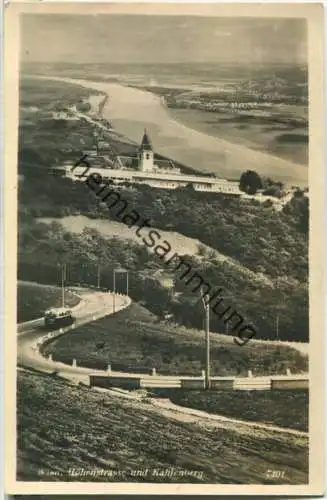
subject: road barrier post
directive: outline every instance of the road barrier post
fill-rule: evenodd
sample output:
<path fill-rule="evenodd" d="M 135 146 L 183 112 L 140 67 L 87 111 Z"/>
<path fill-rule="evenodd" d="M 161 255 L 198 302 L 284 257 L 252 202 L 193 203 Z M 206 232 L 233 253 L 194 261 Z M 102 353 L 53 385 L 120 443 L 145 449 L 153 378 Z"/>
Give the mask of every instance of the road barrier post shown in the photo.
<path fill-rule="evenodd" d="M 253 377 L 253 375 L 252 370 L 248 370 L 248 377 L 251 377 L 249 378 Z"/>

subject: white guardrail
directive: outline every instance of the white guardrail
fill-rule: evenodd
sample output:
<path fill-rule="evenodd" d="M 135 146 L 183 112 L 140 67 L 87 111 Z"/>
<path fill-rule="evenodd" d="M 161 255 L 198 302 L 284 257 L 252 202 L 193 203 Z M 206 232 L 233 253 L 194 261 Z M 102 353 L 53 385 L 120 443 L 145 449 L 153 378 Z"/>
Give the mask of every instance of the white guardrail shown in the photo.
<path fill-rule="evenodd" d="M 193 390 L 201 390 L 205 389 L 205 378 L 154 376 L 145 377 L 141 376 L 121 376 L 97 373 L 89 375 L 90 381 L 90 386 L 101 387 L 105 388 L 116 387 L 123 389 L 139 389 L 143 388 L 156 389 L 175 389 L 177 388 Z M 272 390 L 301 389 L 308 389 L 309 385 L 309 378 L 308 374 L 297 375 L 260 377 L 239 378 L 235 377 L 211 377 L 211 390 Z"/>

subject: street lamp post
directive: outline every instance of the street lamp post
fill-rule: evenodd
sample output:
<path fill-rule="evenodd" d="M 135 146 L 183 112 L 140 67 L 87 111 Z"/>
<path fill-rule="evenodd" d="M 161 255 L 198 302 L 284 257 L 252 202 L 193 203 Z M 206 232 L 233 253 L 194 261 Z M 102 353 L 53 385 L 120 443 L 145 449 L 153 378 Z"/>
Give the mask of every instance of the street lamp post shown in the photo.
<path fill-rule="evenodd" d="M 97 269 L 97 288 L 100 289 L 101 272 L 100 262 L 98 262 Z"/>
<path fill-rule="evenodd" d="M 66 270 L 66 264 L 62 264 L 61 269 L 61 280 L 62 298 L 62 306 L 64 309 L 65 305 L 65 288 Z"/>
<path fill-rule="evenodd" d="M 126 270 L 122 268 L 118 268 L 113 270 L 113 312 L 117 311 L 116 310 L 116 303 L 115 299 L 116 293 L 116 273 L 122 273 L 126 274 L 126 293 L 128 296 L 129 290 L 129 283 L 128 270 Z"/>
<path fill-rule="evenodd" d="M 209 390 L 211 385 L 210 376 L 210 305 L 208 300 L 206 303 L 205 297 L 210 298 L 202 294 L 201 297 L 204 309 L 205 315 L 205 344 L 206 350 L 205 348 L 206 353 L 205 368 L 205 390 Z"/>
<path fill-rule="evenodd" d="M 115 311 L 115 268 L 113 271 L 113 314 Z"/>
<path fill-rule="evenodd" d="M 87 286 L 87 276 L 88 272 L 87 265 L 86 263 L 82 263 L 81 266 L 80 281 L 82 286 Z"/>

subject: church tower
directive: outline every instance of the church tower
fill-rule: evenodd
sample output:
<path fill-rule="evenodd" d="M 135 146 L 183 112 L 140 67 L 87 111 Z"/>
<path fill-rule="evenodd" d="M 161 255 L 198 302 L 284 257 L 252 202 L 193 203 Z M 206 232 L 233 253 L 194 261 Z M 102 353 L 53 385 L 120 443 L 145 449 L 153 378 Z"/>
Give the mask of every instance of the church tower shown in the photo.
<path fill-rule="evenodd" d="M 149 172 L 153 171 L 154 165 L 154 155 L 151 143 L 146 131 L 144 129 L 144 133 L 140 148 L 139 147 L 138 158 L 138 166 L 139 170 L 145 172 Z"/>

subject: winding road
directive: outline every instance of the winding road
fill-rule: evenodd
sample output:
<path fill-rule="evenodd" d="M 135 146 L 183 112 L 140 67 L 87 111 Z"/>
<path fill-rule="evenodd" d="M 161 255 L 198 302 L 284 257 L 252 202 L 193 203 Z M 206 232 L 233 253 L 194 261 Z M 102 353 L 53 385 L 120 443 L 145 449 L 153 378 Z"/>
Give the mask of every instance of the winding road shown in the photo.
<path fill-rule="evenodd" d="M 39 351 L 39 344 L 42 338 L 46 336 L 48 332 L 43 327 L 43 318 L 23 324 L 19 326 L 17 346 L 17 359 L 18 365 L 25 368 L 29 368 L 46 372 L 55 371 L 59 372 L 60 376 L 78 381 L 84 381 L 88 380 L 88 374 L 95 371 L 90 369 L 67 365 L 63 363 L 53 361 L 49 358 L 45 358 Z M 81 301 L 73 310 L 77 320 L 74 326 L 80 326 L 93 320 L 98 319 L 113 313 L 113 297 L 112 293 L 95 291 L 91 292 L 84 289 L 75 288 L 71 290 L 81 297 Z M 116 294 L 115 301 L 115 310 L 116 312 L 128 306 L 131 302 L 129 297 Z"/>
<path fill-rule="evenodd" d="M 276 433 L 280 435 L 286 435 L 307 438 L 306 432 L 276 426 L 270 424 L 240 420 L 224 416 L 211 414 L 206 412 L 176 405 L 166 399 L 151 399 L 152 405 L 142 403 L 142 394 L 133 394 L 128 391 L 112 388 L 111 390 L 93 387 L 100 392 L 105 391 L 124 398 L 133 400 L 135 408 L 139 406 L 176 420 L 192 422 L 201 426 L 232 428 L 238 432 L 242 429 L 251 429 L 256 432 L 260 431 Z M 95 373 L 104 374 L 104 371 L 64 364 L 45 357 L 41 354 L 39 348 L 42 341 L 49 333 L 43 328 L 43 318 L 20 324 L 18 330 L 17 352 L 18 367 L 35 370 L 47 373 L 55 372 L 62 378 L 67 379 L 71 382 L 89 385 L 89 373 Z M 80 296 L 81 301 L 74 309 L 74 314 L 77 319 L 75 325 L 80 326 L 113 313 L 113 294 L 109 292 L 90 291 L 83 289 L 75 288 L 70 290 Z M 116 294 L 115 301 L 115 311 L 117 312 L 129 306 L 132 301 L 129 297 Z M 114 372 L 110 374 L 122 377 L 135 376 L 135 373 L 119 372 Z M 172 376 L 163 376 L 164 380 L 177 378 Z"/>
<path fill-rule="evenodd" d="M 232 437 L 232 441 L 241 451 L 238 474 L 243 474 L 247 481 L 252 480 L 261 483 L 269 470 L 283 470 L 285 474 L 283 481 L 289 484 L 307 484 L 307 475 L 305 462 L 308 446 L 308 433 L 303 431 L 280 427 L 264 422 L 246 421 L 206 412 L 176 405 L 169 400 L 144 397 L 143 391 L 126 391 L 118 389 L 104 389 L 100 387 L 93 387 L 89 390 L 99 392 L 99 397 L 103 400 L 104 393 L 109 397 L 121 398 L 122 410 L 125 404 L 129 411 L 137 412 L 146 419 L 152 414 L 152 420 L 166 418 L 167 422 L 174 421 L 183 425 L 188 424 L 194 426 L 195 432 L 210 431 L 217 433 L 217 447 L 220 442 L 219 433 L 229 432 Z M 39 352 L 37 344 L 48 334 L 42 326 L 42 320 L 37 320 L 20 326 L 18 334 L 18 364 L 25 369 L 35 369 L 42 372 L 57 372 L 60 378 L 68 379 L 69 384 L 77 384 L 82 383 L 88 385 L 88 376 L 90 369 L 67 365 L 44 358 Z M 77 325 L 81 325 L 113 313 L 112 294 L 95 291 L 75 290 L 81 297 L 81 302 L 74 309 L 74 314 L 77 319 Z M 129 297 L 116 295 L 116 311 L 124 309 L 131 303 Z M 266 454 L 264 445 L 266 441 L 279 452 Z M 295 458 L 288 457 L 290 447 L 299 455 Z M 281 479 L 275 479 L 274 484 L 280 483 Z M 92 335 L 92 328 L 90 324 L 90 335 Z"/>

